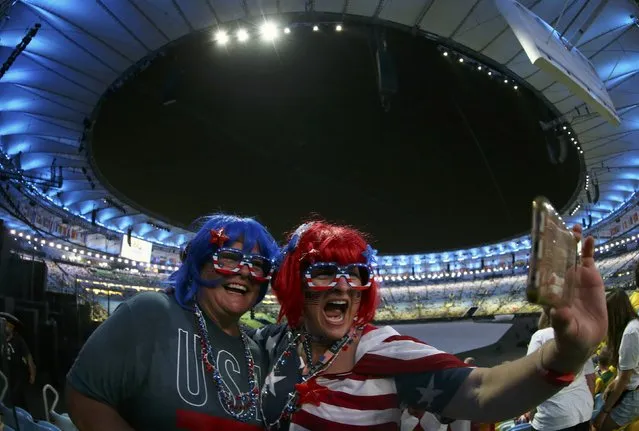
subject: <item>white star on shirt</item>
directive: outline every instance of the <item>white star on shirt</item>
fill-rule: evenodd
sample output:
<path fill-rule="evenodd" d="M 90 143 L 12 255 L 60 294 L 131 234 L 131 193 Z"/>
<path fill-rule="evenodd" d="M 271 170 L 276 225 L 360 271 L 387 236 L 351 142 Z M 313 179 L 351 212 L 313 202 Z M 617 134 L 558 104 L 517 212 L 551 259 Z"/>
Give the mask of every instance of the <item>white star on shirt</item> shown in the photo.
<path fill-rule="evenodd" d="M 276 346 L 278 337 L 273 336 L 269 336 L 266 343 L 266 350 L 271 354 L 274 347 Z"/>
<path fill-rule="evenodd" d="M 417 404 L 425 403 L 425 407 L 429 407 L 436 397 L 443 393 L 443 390 L 435 389 L 434 386 L 434 375 L 430 381 L 427 387 L 425 388 L 418 387 L 417 390 L 421 393 L 421 397 Z"/>
<path fill-rule="evenodd" d="M 271 392 L 275 397 L 276 395 L 275 388 L 275 384 L 282 380 L 286 378 L 286 376 L 275 376 L 274 373 L 270 373 L 267 377 L 265 381 L 265 385 L 268 385 L 270 393 Z"/>

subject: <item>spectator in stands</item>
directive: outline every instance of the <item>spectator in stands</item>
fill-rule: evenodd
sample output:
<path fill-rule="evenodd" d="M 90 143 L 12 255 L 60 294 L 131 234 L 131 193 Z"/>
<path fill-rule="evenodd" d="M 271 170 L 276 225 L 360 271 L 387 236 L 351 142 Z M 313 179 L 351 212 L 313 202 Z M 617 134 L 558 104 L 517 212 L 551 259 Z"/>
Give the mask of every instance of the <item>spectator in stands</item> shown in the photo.
<path fill-rule="evenodd" d="M 0 319 L 4 319 L 5 339 L 3 344 L 2 359 L 6 362 L 8 382 L 9 386 L 8 391 L 9 395 L 8 404 L 26 409 L 28 409 L 26 393 L 29 384 L 34 384 L 36 376 L 36 367 L 29 349 L 25 341 L 18 331 L 23 327 L 21 321 L 10 313 L 0 312 Z"/>
<path fill-rule="evenodd" d="M 598 357 L 597 376 L 595 386 L 595 394 L 599 394 L 605 390 L 609 382 L 614 378 L 616 370 L 612 361 L 613 357 L 611 350 L 607 347 L 603 347 Z"/>
<path fill-rule="evenodd" d="M 590 358 L 585 361 L 583 368 L 576 376 L 572 383 L 545 401 L 538 405 L 534 414 L 530 412 L 524 415 L 527 420 L 532 416 L 532 426 L 534 430 L 545 431 L 570 430 L 577 431 L 589 431 L 591 418 L 593 413 L 594 367 Z M 542 346 L 555 338 L 555 331 L 550 325 L 549 311 L 545 308 L 541 314 L 538 325 L 538 329 L 532 336 L 528 348 L 528 356 L 542 348 Z"/>
<path fill-rule="evenodd" d="M 352 228 L 320 222 L 312 222 L 300 226 L 291 236 L 273 285 L 273 290 L 281 305 L 280 318 L 286 318 L 287 327 L 269 326 L 257 331 L 253 337 L 262 341 L 270 354 L 272 366 L 261 394 L 263 414 L 267 427 L 280 426 L 283 430 L 291 423 L 306 429 L 336 429 L 348 425 L 393 427 L 400 421 L 401 405 L 428 410 L 442 418 L 458 418 L 487 423 L 517 416 L 531 406 L 540 403 L 574 380 L 574 375 L 589 357 L 592 350 L 604 338 L 607 322 L 603 281 L 593 261 L 594 240 L 586 238 L 582 250 L 582 264 L 569 273 L 575 284 L 575 299 L 571 304 L 551 310 L 556 337 L 525 358 L 492 368 L 470 367 L 452 355 L 442 352 L 415 339 L 400 335 L 390 327 L 377 328 L 371 325 L 377 303 L 378 287 L 372 272 L 374 253 L 362 234 Z M 574 230 L 576 237 L 582 236 L 578 226 Z"/>
<path fill-rule="evenodd" d="M 151 292 L 141 293 L 123 303 L 91 336 L 84 346 L 68 376 L 68 406 L 72 420 L 81 431 L 148 430 L 159 431 L 216 429 L 255 430 L 261 429 L 257 400 L 262 377 L 266 369 L 263 355 L 257 345 L 246 337 L 238 322 L 241 317 L 265 296 L 272 271 L 273 259 L 278 252 L 277 244 L 265 228 L 253 219 L 217 214 L 207 219 L 191 241 L 181 266 L 171 277 L 173 289 L 169 292 Z"/>
<path fill-rule="evenodd" d="M 611 352 L 613 364 L 617 364 L 617 377 L 610 382 L 604 393 L 605 402 L 600 412 L 593 422 L 594 427 L 602 431 L 610 431 L 630 423 L 639 417 L 639 393 L 637 389 L 639 385 L 639 319 L 626 293 L 620 289 L 614 289 L 607 297 L 608 321 L 607 345 Z"/>

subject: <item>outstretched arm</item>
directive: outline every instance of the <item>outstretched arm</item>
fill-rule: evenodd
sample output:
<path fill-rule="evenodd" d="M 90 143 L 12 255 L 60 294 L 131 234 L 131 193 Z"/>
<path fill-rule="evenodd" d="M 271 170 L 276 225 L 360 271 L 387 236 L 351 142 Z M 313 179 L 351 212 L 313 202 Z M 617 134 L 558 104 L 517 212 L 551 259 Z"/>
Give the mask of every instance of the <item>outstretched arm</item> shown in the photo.
<path fill-rule="evenodd" d="M 599 343 L 604 338 L 607 328 L 607 312 L 603 281 L 594 263 L 594 239 L 590 237 L 584 241 L 581 254 L 581 265 L 573 269 L 567 276 L 568 282 L 574 285 L 574 294 L 571 303 L 552 308 L 550 315 L 555 334 L 555 339 L 545 344 L 535 352 L 519 360 L 488 369 L 477 369 L 473 370 L 444 410 L 444 415 L 454 417 L 458 416 L 490 421 L 507 417 L 513 417 L 537 405 L 561 389 L 556 382 L 552 383 L 544 375 L 548 370 L 557 374 L 567 373 L 577 373 L 583 366 Z M 572 231 L 579 241 L 581 237 L 581 226 L 576 226 Z"/>
<path fill-rule="evenodd" d="M 425 369 L 419 374 L 412 374 L 409 379 L 396 377 L 398 392 L 403 403 L 420 408 L 425 408 L 448 418 L 474 420 L 480 422 L 492 422 L 517 416 L 532 409 L 562 388 L 561 379 L 548 377 L 577 373 L 603 338 L 607 329 L 607 313 L 603 282 L 593 260 L 594 240 L 587 237 L 582 248 L 582 264 L 571 271 L 567 278 L 575 287 L 573 302 L 551 309 L 550 315 L 556 338 L 546 343 L 540 348 L 526 357 L 491 368 L 467 369 L 441 352 L 431 356 L 439 363 L 439 370 Z M 579 240 L 581 236 L 581 229 L 578 225 L 573 231 Z"/>
<path fill-rule="evenodd" d="M 541 375 L 540 368 L 552 369 L 558 372 L 575 372 L 579 370 L 587 359 L 588 355 L 561 355 L 553 339 L 529 356 L 491 368 L 477 368 L 471 372 L 443 411 L 443 415 L 447 417 L 470 419 L 474 421 L 489 423 L 518 416 L 532 409 L 559 391 L 562 387 L 551 384 Z"/>

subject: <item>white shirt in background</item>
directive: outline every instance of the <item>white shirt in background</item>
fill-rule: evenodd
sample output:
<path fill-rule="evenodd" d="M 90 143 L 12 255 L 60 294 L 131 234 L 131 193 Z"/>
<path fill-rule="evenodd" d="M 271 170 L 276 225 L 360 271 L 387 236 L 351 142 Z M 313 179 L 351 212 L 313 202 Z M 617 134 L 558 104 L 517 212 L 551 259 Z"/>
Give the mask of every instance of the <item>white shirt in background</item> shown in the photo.
<path fill-rule="evenodd" d="M 444 424 L 441 424 L 433 414 L 429 412 L 425 412 L 420 419 L 412 415 L 406 410 L 402 413 L 400 429 L 402 431 L 414 431 L 418 426 L 425 431 L 447 431 L 448 426 Z"/>
<path fill-rule="evenodd" d="M 639 385 L 639 319 L 632 319 L 627 325 L 623 333 L 619 349 L 619 370 L 635 370 L 625 388 L 629 390 L 635 390 Z"/>
<path fill-rule="evenodd" d="M 594 367 L 591 359 L 585 363 L 581 372 L 575 376 L 575 381 L 538 406 L 531 425 L 537 430 L 544 431 L 554 431 L 571 427 L 590 420 L 593 412 L 593 396 L 588 387 L 585 375 L 594 374 Z M 527 354 L 529 355 L 540 348 L 543 344 L 553 339 L 555 334 L 553 328 L 546 328 L 535 332 L 531 338 Z M 639 341 L 639 333 L 637 341 Z"/>

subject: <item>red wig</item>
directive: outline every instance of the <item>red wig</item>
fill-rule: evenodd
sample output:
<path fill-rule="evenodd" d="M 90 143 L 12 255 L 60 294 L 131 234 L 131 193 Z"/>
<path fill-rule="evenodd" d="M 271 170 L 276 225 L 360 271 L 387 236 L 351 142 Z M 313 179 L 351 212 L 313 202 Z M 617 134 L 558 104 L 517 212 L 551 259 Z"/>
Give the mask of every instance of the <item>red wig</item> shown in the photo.
<path fill-rule="evenodd" d="M 367 242 L 362 233 L 350 227 L 335 225 L 320 221 L 311 223 L 298 240 L 294 250 L 290 245 L 279 268 L 278 272 L 272 285 L 274 292 L 281 306 L 278 321 L 285 317 L 289 326 L 294 328 L 300 325 L 303 312 L 304 297 L 303 292 L 303 273 L 311 263 L 308 255 L 312 254 L 314 262 L 334 262 L 340 265 L 345 265 L 353 263 L 367 263 L 367 259 L 363 254 L 367 249 Z M 360 325 L 370 322 L 374 317 L 378 302 L 378 283 L 373 279 L 371 286 L 362 292 L 360 307 L 354 323 Z"/>

